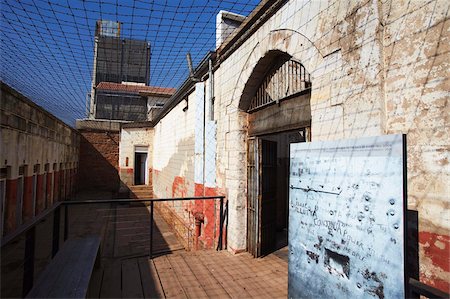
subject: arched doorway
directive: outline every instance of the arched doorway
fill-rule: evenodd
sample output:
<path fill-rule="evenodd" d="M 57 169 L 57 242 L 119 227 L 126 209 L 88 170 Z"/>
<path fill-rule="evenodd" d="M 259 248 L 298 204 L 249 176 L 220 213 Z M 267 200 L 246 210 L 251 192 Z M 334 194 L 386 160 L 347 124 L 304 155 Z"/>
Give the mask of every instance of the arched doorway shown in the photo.
<path fill-rule="evenodd" d="M 260 60 L 254 69 L 244 89 L 240 104 L 240 108 L 248 113 L 248 122 L 247 205 L 247 250 L 256 257 L 263 256 L 287 245 L 289 181 L 289 144 L 296 142 L 310 141 L 311 110 L 310 106 L 311 88 L 311 80 L 303 65 L 285 53 L 273 50 Z"/>

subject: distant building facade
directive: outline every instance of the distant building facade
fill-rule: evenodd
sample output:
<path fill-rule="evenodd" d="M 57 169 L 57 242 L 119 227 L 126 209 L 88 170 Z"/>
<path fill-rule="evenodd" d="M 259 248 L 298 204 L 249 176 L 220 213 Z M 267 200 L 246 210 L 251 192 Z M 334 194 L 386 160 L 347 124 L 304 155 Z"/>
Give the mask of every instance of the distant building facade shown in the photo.
<path fill-rule="evenodd" d="M 148 127 L 176 89 L 150 86 L 150 43 L 146 41 L 120 38 L 121 24 L 117 22 L 99 20 L 96 24 L 92 86 L 90 96 L 90 105 L 88 118 L 77 120 L 76 127 L 81 134 L 80 153 L 80 188 L 89 189 L 101 189 L 115 192 L 119 190 L 127 190 L 128 186 L 140 184 L 149 185 L 151 181 L 151 174 L 145 165 L 150 164 L 149 160 L 152 155 L 145 155 L 148 150 L 148 143 L 132 141 L 122 142 L 121 129 L 126 123 L 130 127 L 140 126 Z M 128 162 L 119 166 L 119 158 L 125 154 Z"/>
<path fill-rule="evenodd" d="M 150 42 L 132 39 L 122 39 L 120 36 L 120 23 L 111 21 L 99 20 L 96 24 L 96 31 L 94 49 L 94 58 L 90 106 L 90 111 L 89 118 L 94 119 L 97 115 L 97 87 L 101 82 L 124 83 L 130 82 L 134 84 L 139 84 L 144 86 L 148 85 L 150 78 Z M 122 99 L 118 100 L 125 109 L 128 109 L 127 105 L 128 101 L 125 95 L 119 93 L 116 97 Z M 103 111 L 98 113 L 104 117 Z M 102 107 L 102 102 L 99 107 Z"/>

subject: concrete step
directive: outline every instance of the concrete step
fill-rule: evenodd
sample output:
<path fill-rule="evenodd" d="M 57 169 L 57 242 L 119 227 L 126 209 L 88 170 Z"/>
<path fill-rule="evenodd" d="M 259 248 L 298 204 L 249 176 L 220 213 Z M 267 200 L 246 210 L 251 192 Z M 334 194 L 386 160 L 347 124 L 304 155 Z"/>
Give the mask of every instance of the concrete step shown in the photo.
<path fill-rule="evenodd" d="M 134 193 L 130 194 L 130 198 L 135 199 L 146 199 L 153 198 L 153 194 L 132 194 Z"/>
<path fill-rule="evenodd" d="M 153 198 L 153 194 L 152 190 L 131 190 L 130 195 L 131 198 Z"/>
<path fill-rule="evenodd" d="M 134 191 L 137 190 L 135 191 L 142 190 L 152 190 L 152 185 L 135 185 L 133 186 L 128 186 L 130 190 Z"/>

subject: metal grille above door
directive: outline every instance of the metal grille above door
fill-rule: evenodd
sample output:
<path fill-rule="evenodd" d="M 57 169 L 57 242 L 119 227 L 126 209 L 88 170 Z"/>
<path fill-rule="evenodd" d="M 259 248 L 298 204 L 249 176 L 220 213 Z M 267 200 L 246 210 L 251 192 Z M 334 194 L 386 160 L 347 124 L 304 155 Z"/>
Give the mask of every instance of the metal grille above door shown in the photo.
<path fill-rule="evenodd" d="M 268 72 L 253 98 L 250 105 L 248 112 L 252 112 L 295 95 L 311 88 L 310 77 L 302 64 L 294 60 L 289 60 L 281 64 L 274 67 Z"/>

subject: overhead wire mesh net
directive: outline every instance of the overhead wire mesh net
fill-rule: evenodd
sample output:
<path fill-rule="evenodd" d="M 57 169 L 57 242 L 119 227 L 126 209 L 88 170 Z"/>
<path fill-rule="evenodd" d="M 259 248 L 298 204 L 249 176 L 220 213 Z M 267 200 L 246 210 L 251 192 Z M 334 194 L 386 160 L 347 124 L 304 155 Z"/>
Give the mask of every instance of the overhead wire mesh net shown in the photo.
<path fill-rule="evenodd" d="M 194 68 L 207 52 L 215 49 L 215 23 L 217 14 L 221 9 L 246 16 L 257 6 L 258 0 L 245 1 L 235 0 L 200 1 L 186 0 L 165 1 L 133 0 L 122 1 L 112 0 L 93 1 L 85 0 L 53 0 L 49 1 L 37 0 L 14 1 L 8 0 L 1 0 L 1 34 L 0 53 L 2 58 L 0 79 L 4 82 L 20 92 L 68 124 L 73 126 L 76 119 L 86 117 L 89 109 L 89 100 L 93 71 L 96 22 L 100 20 L 115 22 L 120 24 L 120 39 L 144 41 L 150 43 L 151 54 L 148 85 L 176 88 L 189 76 L 185 53 L 191 52 Z M 133 55 L 127 55 L 128 59 L 132 59 Z"/>

